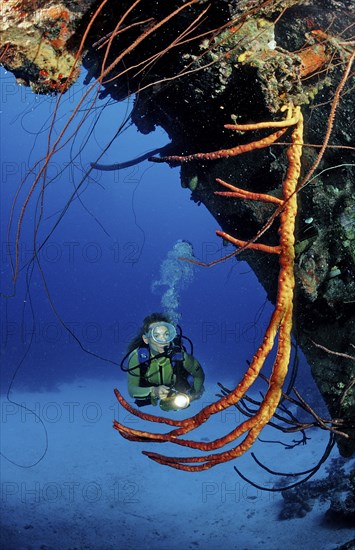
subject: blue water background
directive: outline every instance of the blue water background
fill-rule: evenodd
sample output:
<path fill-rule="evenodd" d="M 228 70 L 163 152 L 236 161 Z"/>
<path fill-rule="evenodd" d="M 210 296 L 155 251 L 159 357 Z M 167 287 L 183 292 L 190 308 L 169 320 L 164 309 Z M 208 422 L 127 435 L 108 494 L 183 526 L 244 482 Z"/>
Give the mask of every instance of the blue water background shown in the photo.
<path fill-rule="evenodd" d="M 214 232 L 220 225 L 203 206 L 192 201 L 190 190 L 181 188 L 178 168 L 146 162 L 118 172 L 87 172 L 128 116 L 134 100 L 121 104 L 97 100 L 82 128 L 77 128 L 82 116 L 86 116 L 89 102 L 84 100 L 69 130 L 74 137 L 50 159 L 43 201 L 40 181 L 29 199 L 22 221 L 19 254 L 21 269 L 15 286 L 12 277 L 17 224 L 34 178 L 45 156 L 56 97 L 38 97 L 26 88 L 18 86 L 11 75 L 1 71 L 1 169 L 1 287 L 1 379 L 3 427 L 8 439 L 3 442 L 4 540 L 13 541 L 5 550 L 28 548 L 27 539 L 37 548 L 137 549 L 142 547 L 169 550 L 178 549 L 182 535 L 186 548 L 216 549 L 222 536 L 226 550 L 237 548 L 276 550 L 286 547 L 299 548 L 297 536 L 305 531 L 301 518 L 281 524 L 277 519 L 281 496 L 260 492 L 238 478 L 229 462 L 203 474 L 186 474 L 158 466 L 141 455 L 141 445 L 124 441 L 111 427 L 112 416 L 132 423 L 126 412 L 119 410 L 112 391 L 115 385 L 127 396 L 126 377 L 119 366 L 128 345 L 147 313 L 161 310 L 161 294 L 152 292 L 152 284 L 161 278 L 161 266 L 178 240 L 190 241 L 197 259 L 208 262 L 221 258 L 234 249 L 223 245 Z M 218 380 L 231 388 L 240 381 L 262 338 L 273 308 L 247 263 L 233 259 L 209 268 L 195 266 L 193 281 L 179 293 L 180 325 L 193 342 L 195 355 L 205 369 L 207 390 L 203 405 L 215 399 Z M 257 443 L 258 454 L 269 466 L 288 471 L 301 470 L 314 465 L 321 456 L 328 437 L 318 432 L 309 444 L 288 452 L 278 445 Z M 168 142 L 168 138 L 159 127 L 152 135 L 142 135 L 129 123 L 99 161 L 106 164 L 128 160 Z M 62 100 L 52 132 L 52 144 L 84 92 L 80 80 Z M 205 441 L 221 436 L 241 421 L 234 409 L 210 427 L 205 423 Z M 255 466 L 248 452 L 237 463 L 253 480 L 271 485 L 276 479 Z M 297 388 L 303 394 L 316 391 L 302 353 L 298 349 L 299 369 Z M 312 529 L 309 548 L 323 548 L 327 536 L 315 512 L 306 529 Z M 72 480 L 80 490 L 69 506 L 65 491 Z M 265 391 L 265 382 L 256 382 L 252 396 L 260 398 L 258 390 Z M 68 402 L 75 405 L 75 419 L 67 418 Z M 39 247 L 38 260 L 32 256 L 34 233 Z M 48 437 L 47 455 L 34 467 L 44 449 L 46 433 Z M 33 409 L 42 416 L 43 424 L 31 411 L 31 391 L 34 396 Z M 60 546 L 61 529 L 71 541 Z M 102 491 L 90 497 L 83 489 L 89 488 Z M 269 375 L 273 357 L 265 365 L 264 373 Z M 16 404 L 24 399 L 27 410 Z M 88 415 L 99 411 L 97 421 Z M 9 235 L 8 228 L 11 211 L 13 217 Z M 332 541 L 342 537 L 332 532 Z M 51 498 L 53 488 L 61 492 Z M 175 448 L 166 454 L 180 454 Z M 200 402 L 191 406 L 196 413 Z M 273 432 L 269 439 L 281 437 Z M 242 546 L 237 542 L 243 532 Z M 41 224 L 36 227 L 42 209 Z M 11 529 L 16 517 L 16 531 Z M 119 486 L 121 493 L 111 492 Z"/>
<path fill-rule="evenodd" d="M 16 377 L 16 383 L 46 387 L 74 377 L 120 375 L 118 367 L 84 352 L 66 327 L 70 328 L 85 349 L 119 364 L 130 338 L 136 333 L 145 315 L 161 309 L 161 294 L 152 293 L 151 284 L 160 278 L 161 264 L 176 242 L 182 239 L 191 242 L 196 258 L 208 262 L 222 257 L 233 249 L 225 246 L 215 234 L 218 224 L 204 207 L 190 200 L 191 190 L 180 188 L 179 169 L 147 162 L 117 172 L 101 172 L 94 170 L 85 178 L 85 172 L 97 158 L 129 114 L 133 100 L 120 104 L 99 100 L 78 132 L 76 126 L 88 107 L 88 100 L 83 103 L 66 135 L 74 134 L 72 140 L 52 157 L 48 165 L 41 222 L 37 235 L 41 275 L 36 261 L 32 261 L 33 237 L 41 205 L 41 179 L 33 192 L 23 218 L 19 250 L 20 269 L 15 296 L 2 301 L 2 338 L 6 359 L 3 379 L 5 386 L 32 340 L 28 353 Z M 179 310 L 183 331 L 193 340 L 195 353 L 211 379 L 238 381 L 261 339 L 272 309 L 248 264 L 232 260 L 209 268 L 194 266 L 193 282 L 180 292 Z M 12 76 L 5 73 L 2 82 L 2 171 L 2 240 L 3 292 L 12 295 L 13 289 L 7 244 L 7 225 L 14 194 L 23 181 L 14 210 L 10 238 L 10 248 L 13 256 L 16 230 L 20 212 L 34 177 L 26 177 L 31 166 L 38 173 L 37 161 L 45 156 L 47 138 L 56 102 L 56 98 L 36 96 L 26 88 L 17 86 Z M 147 136 L 141 135 L 129 122 L 101 159 L 102 163 L 123 162 L 169 141 L 161 128 Z M 79 82 L 62 100 L 52 134 L 52 143 L 83 93 Z M 81 181 L 80 198 L 73 190 Z"/>

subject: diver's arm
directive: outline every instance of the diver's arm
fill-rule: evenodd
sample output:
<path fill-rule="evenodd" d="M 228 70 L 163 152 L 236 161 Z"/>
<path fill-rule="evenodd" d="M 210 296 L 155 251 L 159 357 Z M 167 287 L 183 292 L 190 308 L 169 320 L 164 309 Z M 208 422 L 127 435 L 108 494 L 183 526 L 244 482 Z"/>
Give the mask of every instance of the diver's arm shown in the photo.
<path fill-rule="evenodd" d="M 130 356 L 128 365 L 130 370 L 128 373 L 128 390 L 131 397 L 138 399 L 145 399 L 151 396 L 151 387 L 144 387 L 140 386 L 140 369 L 137 350 L 134 350 Z"/>
<path fill-rule="evenodd" d="M 184 358 L 184 368 L 190 373 L 193 378 L 193 386 L 190 392 L 191 397 L 196 399 L 200 398 L 204 391 L 204 385 L 205 375 L 203 370 L 199 362 L 192 356 L 185 353 Z"/>
<path fill-rule="evenodd" d="M 128 378 L 128 390 L 131 397 L 139 399 L 143 399 L 151 396 L 151 387 L 143 387 L 139 386 L 139 375 L 138 377 L 134 376 L 129 373 Z"/>
<path fill-rule="evenodd" d="M 153 405 L 159 399 L 163 399 L 168 395 L 170 388 L 164 385 L 154 386 L 140 386 L 140 380 L 141 382 L 138 354 L 136 350 L 131 353 L 128 364 L 129 369 L 132 369 L 128 373 L 128 389 L 130 396 L 136 399 L 143 399 L 141 400 L 151 399 Z"/>
<path fill-rule="evenodd" d="M 128 388 L 129 393 L 133 398 L 138 399 L 145 399 L 151 396 L 151 392 L 152 388 L 150 387 L 141 387 L 137 385 L 135 380 L 133 380 L 134 377 L 129 375 Z"/>

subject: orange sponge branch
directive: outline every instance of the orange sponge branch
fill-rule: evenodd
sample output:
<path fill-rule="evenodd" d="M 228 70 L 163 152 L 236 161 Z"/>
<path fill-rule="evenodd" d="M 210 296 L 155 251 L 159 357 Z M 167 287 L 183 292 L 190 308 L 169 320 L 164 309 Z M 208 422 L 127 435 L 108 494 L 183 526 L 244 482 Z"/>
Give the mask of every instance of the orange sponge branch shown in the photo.
<path fill-rule="evenodd" d="M 288 110 L 285 121 L 232 126 L 239 131 L 250 131 L 259 129 L 280 127 L 281 129 L 261 140 L 211 153 L 199 153 L 185 157 L 165 157 L 167 161 L 211 160 L 235 155 L 269 146 L 293 125 L 292 142 L 287 151 L 288 163 L 287 173 L 282 186 L 282 198 L 277 198 L 270 195 L 248 192 L 221 180 L 217 182 L 231 190 L 225 196 L 272 203 L 280 210 L 279 246 L 270 246 L 256 242 L 247 243 L 221 231 L 216 232 L 219 236 L 238 246 L 268 253 L 278 254 L 280 267 L 276 305 L 263 339 L 242 379 L 235 389 L 215 402 L 203 408 L 198 414 L 184 420 L 177 421 L 136 411 L 126 402 L 116 389 L 116 397 L 125 408 L 142 419 L 171 425 L 176 428 L 167 433 L 154 433 L 133 429 L 114 420 L 114 427 L 123 437 L 136 441 L 167 442 L 209 453 L 204 456 L 182 457 L 172 457 L 150 452 L 143 453 L 156 462 L 178 469 L 189 471 L 200 471 L 208 469 L 220 463 L 234 459 L 245 453 L 253 444 L 264 427 L 270 420 L 274 414 L 281 398 L 283 385 L 288 369 L 291 350 L 291 338 L 294 282 L 294 233 L 297 210 L 297 186 L 300 175 L 303 138 L 303 119 L 300 107 Z M 277 349 L 267 392 L 258 410 L 250 417 L 224 436 L 209 442 L 203 442 L 180 438 L 207 421 L 211 416 L 236 404 L 243 398 L 258 376 L 267 358 L 276 343 Z M 212 452 L 234 442 L 243 435 L 244 439 L 231 449 L 218 453 Z"/>

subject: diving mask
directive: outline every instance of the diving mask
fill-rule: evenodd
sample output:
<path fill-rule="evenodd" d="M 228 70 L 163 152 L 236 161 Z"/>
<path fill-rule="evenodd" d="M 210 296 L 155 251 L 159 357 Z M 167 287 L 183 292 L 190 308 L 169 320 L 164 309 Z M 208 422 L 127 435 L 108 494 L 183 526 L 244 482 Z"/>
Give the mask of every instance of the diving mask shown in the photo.
<path fill-rule="evenodd" d="M 176 335 L 176 331 L 175 327 L 171 324 L 166 322 L 156 322 L 151 325 L 147 334 L 147 337 L 152 339 L 156 344 L 161 345 L 167 345 L 175 339 Z"/>

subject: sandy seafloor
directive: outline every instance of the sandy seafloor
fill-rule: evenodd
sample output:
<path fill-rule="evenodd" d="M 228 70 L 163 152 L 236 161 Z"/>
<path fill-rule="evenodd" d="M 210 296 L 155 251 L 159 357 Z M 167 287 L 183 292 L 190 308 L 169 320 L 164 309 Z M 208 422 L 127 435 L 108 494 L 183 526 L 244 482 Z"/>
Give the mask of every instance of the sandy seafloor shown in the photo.
<path fill-rule="evenodd" d="M 79 380 L 73 383 L 60 386 L 56 392 L 30 393 L 16 393 L 15 400 L 36 411 L 44 421 L 48 436 L 48 449 L 44 458 L 36 466 L 30 467 L 40 456 L 44 448 L 45 434 L 43 427 L 36 417 L 15 405 L 2 400 L 2 451 L 8 458 L 28 468 L 20 468 L 1 458 L 2 504 L 1 517 L 1 548 L 6 550 L 49 549 L 181 550 L 190 549 L 213 550 L 253 550 L 314 549 L 331 550 L 352 538 L 353 534 L 350 529 L 327 524 L 324 515 L 330 503 L 315 501 L 312 509 L 305 517 L 288 520 L 279 520 L 283 499 L 279 493 L 261 492 L 241 480 L 234 471 L 233 464 L 237 464 L 243 473 L 259 483 L 273 485 L 275 479 L 255 465 L 248 455 L 201 473 L 186 473 L 158 465 L 140 453 L 143 448 L 170 455 L 187 454 L 184 449 L 167 444 L 143 444 L 124 440 L 112 427 L 113 417 L 132 427 L 144 428 L 145 424 L 118 407 L 113 391 L 115 381 Z M 310 443 L 287 452 L 279 445 L 257 442 L 254 448 L 256 455 L 272 468 L 287 471 L 301 470 L 316 463 L 324 448 L 327 436 L 319 430 L 312 430 Z M 197 438 L 213 438 L 230 431 L 238 420 L 236 412 L 230 411 L 204 425 Z M 214 398 L 216 387 L 210 383 L 202 399 L 205 404 Z M 197 412 L 201 403 L 195 402 L 188 412 Z M 317 474 L 317 478 L 326 477 L 325 467 Z M 150 408 L 149 412 L 158 413 L 159 409 Z M 271 436 L 266 429 L 262 438 Z M 335 448 L 331 456 L 339 456 Z"/>

